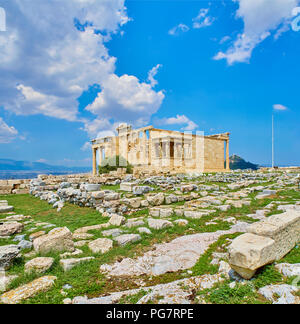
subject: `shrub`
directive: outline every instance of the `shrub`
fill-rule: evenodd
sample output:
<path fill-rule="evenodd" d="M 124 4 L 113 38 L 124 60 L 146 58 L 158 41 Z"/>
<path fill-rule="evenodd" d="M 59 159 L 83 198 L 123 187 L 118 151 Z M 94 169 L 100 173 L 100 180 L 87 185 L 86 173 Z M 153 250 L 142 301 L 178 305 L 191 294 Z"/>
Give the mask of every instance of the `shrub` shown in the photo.
<path fill-rule="evenodd" d="M 115 171 L 119 168 L 126 168 L 126 173 L 130 173 L 130 175 L 133 171 L 133 166 L 128 163 L 126 159 L 121 156 L 117 155 L 118 156 L 108 157 L 104 159 L 99 167 L 99 174 L 109 173 L 111 171 Z"/>

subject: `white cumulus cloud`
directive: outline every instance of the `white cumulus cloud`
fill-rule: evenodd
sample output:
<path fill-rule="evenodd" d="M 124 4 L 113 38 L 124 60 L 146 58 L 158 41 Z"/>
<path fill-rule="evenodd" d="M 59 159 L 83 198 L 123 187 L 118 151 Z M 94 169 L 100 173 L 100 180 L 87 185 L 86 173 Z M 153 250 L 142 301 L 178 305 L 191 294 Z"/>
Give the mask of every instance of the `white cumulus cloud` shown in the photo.
<path fill-rule="evenodd" d="M 8 17 L 15 17 L 7 20 L 7 31 L 0 34 L 0 100 L 5 109 L 20 115 L 43 114 L 49 116 L 71 120 L 75 120 L 77 113 L 77 99 L 83 90 L 96 83 L 100 83 L 109 74 L 114 72 L 116 59 L 110 56 L 104 42 L 109 40 L 110 35 L 118 31 L 120 27 L 128 21 L 124 0 L 103 1 L 93 0 L 80 0 L 26 1 L 12 0 L 7 2 L 5 7 Z M 80 31 L 75 26 L 75 19 L 83 24 L 87 22 L 93 25 Z M 98 30 L 104 32 L 105 36 L 100 33 L 94 33 Z"/>
<path fill-rule="evenodd" d="M 12 142 L 18 135 L 18 131 L 12 126 L 8 126 L 4 120 L 0 117 L 0 143 L 2 144 L 6 144 Z"/>
<path fill-rule="evenodd" d="M 190 30 L 190 28 L 186 25 L 181 23 L 177 25 L 176 26 L 169 30 L 168 34 L 174 36 L 181 34 L 179 33 L 184 33 Z"/>
<path fill-rule="evenodd" d="M 11 0 L 4 5 L 8 16 L 7 32 L 0 34 L 0 101 L 3 108 L 17 115 L 33 115 L 40 114 L 70 121 L 78 121 L 84 124 L 82 128 L 90 136 L 94 136 L 101 132 L 111 131 L 112 125 L 116 122 L 125 120 L 131 122 L 137 119 L 140 122 L 149 120 L 151 114 L 158 110 L 165 96 L 162 91 L 157 92 L 152 88 L 158 83 L 154 78 L 160 65 L 151 70 L 148 77 L 150 84 L 139 81 L 135 76 L 123 75 L 119 76 L 115 74 L 116 64 L 116 58 L 110 55 L 107 45 L 114 33 L 121 32 L 121 27 L 130 21 L 126 11 L 125 0 L 57 0 L 47 1 L 35 0 L 29 1 Z M 100 86 L 101 92 L 95 102 L 90 105 L 90 111 L 94 112 L 94 117 L 89 120 L 82 118 L 78 110 L 78 99 L 83 91 L 96 84 Z"/>
<path fill-rule="evenodd" d="M 184 115 L 176 115 L 176 117 L 165 118 L 163 119 L 157 120 L 157 123 L 161 125 L 182 125 L 181 130 L 186 131 L 191 131 L 195 130 L 198 126 L 197 124 Z"/>
<path fill-rule="evenodd" d="M 210 26 L 212 25 L 215 19 L 215 18 L 212 17 L 208 15 L 209 11 L 209 9 L 207 8 L 203 8 L 201 9 L 200 10 L 198 16 L 193 19 L 193 28 L 198 29 Z"/>
<path fill-rule="evenodd" d="M 158 84 L 157 80 L 154 79 L 154 78 L 157 74 L 160 67 L 161 69 L 162 65 L 160 64 L 158 64 L 150 70 L 148 74 L 148 79 L 150 83 L 151 86 L 153 87 L 157 85 Z"/>
<path fill-rule="evenodd" d="M 232 0 L 240 5 L 236 13 L 236 19 L 242 19 L 244 23 L 243 31 L 237 37 L 237 38 L 226 52 L 221 51 L 213 58 L 216 60 L 226 59 L 229 66 L 237 62 L 249 62 L 252 55 L 253 50 L 262 42 L 274 32 L 274 37 L 277 38 L 284 32 L 289 29 L 288 24 L 292 16 L 293 9 L 297 6 L 298 0 L 271 0 L 273 1 L 265 0 Z"/>
<path fill-rule="evenodd" d="M 150 121 L 150 118 L 160 107 L 165 96 L 162 90 L 157 92 L 153 89 L 153 80 L 150 84 L 148 83 L 142 82 L 134 76 L 127 75 L 123 75 L 120 77 L 115 74 L 113 74 L 101 83 L 101 91 L 93 103 L 89 105 L 86 109 L 94 114 L 106 119 L 112 119 L 118 122 L 123 122 L 134 123 L 137 127 Z"/>

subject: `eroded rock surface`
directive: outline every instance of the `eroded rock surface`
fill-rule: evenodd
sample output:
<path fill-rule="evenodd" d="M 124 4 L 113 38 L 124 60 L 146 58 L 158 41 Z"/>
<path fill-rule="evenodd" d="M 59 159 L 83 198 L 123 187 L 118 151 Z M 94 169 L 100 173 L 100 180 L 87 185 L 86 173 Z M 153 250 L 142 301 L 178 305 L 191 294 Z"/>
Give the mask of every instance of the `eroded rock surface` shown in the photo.
<path fill-rule="evenodd" d="M 192 291 L 212 288 L 215 284 L 224 280 L 220 275 L 206 275 L 202 276 L 179 280 L 169 283 L 148 287 L 144 287 L 141 289 L 136 289 L 120 292 L 113 293 L 107 296 L 90 299 L 86 297 L 77 297 L 73 299 L 72 304 L 114 304 L 119 302 L 121 298 L 128 296 L 133 296 L 142 291 L 145 292 L 145 296 L 141 297 L 137 303 L 140 304 L 156 303 L 163 304 L 191 304 L 190 296 L 194 293 Z"/>
<path fill-rule="evenodd" d="M 20 223 L 16 222 L 12 222 L 10 223 L 0 223 L 0 237 L 3 236 L 9 236 L 14 234 L 21 233 L 24 228 L 24 225 Z"/>
<path fill-rule="evenodd" d="M 155 245 L 155 250 L 145 253 L 144 256 L 134 259 L 127 258 L 122 260 L 121 262 L 117 262 L 112 265 L 105 264 L 100 267 L 100 270 L 106 272 L 112 276 L 139 276 L 144 274 L 151 275 L 160 275 L 169 272 L 173 272 L 186 269 L 193 267 L 199 258 L 208 248 L 211 244 L 218 240 L 219 237 L 223 235 L 239 232 L 245 232 L 248 225 L 247 223 L 240 222 L 227 231 L 219 231 L 212 233 L 207 233 L 188 235 L 180 237 L 168 243 Z"/>
<path fill-rule="evenodd" d="M 3 270 L 8 270 L 10 267 L 14 259 L 19 255 L 20 249 L 18 246 L 14 245 L 7 245 L 5 246 L 0 246 L 0 271 Z"/>

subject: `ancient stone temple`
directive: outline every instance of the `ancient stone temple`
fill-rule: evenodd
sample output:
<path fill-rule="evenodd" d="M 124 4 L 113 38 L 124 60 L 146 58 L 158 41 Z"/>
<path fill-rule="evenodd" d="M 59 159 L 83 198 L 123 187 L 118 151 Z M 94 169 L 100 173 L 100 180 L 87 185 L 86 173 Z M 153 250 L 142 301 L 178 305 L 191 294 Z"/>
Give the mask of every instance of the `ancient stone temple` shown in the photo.
<path fill-rule="evenodd" d="M 121 124 L 117 129 L 117 136 L 99 138 L 92 141 L 93 159 L 93 174 L 96 175 L 97 171 L 97 165 L 100 165 L 105 158 L 119 155 L 123 157 L 132 165 L 136 168 L 145 169 L 149 171 L 152 169 L 158 169 L 163 171 L 191 173 L 196 172 L 212 172 L 229 171 L 229 133 L 214 135 L 204 136 L 202 132 L 198 132 L 194 134 L 187 132 L 180 132 L 157 129 L 151 126 L 135 129 L 126 124 Z"/>

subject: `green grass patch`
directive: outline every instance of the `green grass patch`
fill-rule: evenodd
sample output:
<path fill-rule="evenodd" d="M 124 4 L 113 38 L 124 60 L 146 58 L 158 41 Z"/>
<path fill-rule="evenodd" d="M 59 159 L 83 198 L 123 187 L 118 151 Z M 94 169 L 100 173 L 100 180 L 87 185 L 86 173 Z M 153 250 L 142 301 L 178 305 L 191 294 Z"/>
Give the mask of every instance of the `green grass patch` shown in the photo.
<path fill-rule="evenodd" d="M 206 292 L 205 300 L 210 303 L 215 304 L 258 304 L 267 303 L 266 301 L 262 301 L 260 296 L 254 291 L 251 284 L 238 284 L 233 288 L 230 287 L 228 282 L 220 284 L 217 288 L 210 291 L 210 293 Z"/>

